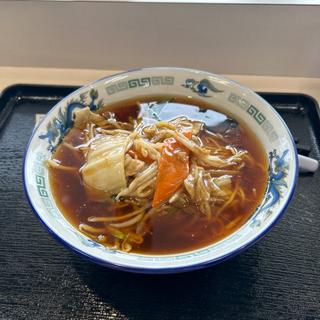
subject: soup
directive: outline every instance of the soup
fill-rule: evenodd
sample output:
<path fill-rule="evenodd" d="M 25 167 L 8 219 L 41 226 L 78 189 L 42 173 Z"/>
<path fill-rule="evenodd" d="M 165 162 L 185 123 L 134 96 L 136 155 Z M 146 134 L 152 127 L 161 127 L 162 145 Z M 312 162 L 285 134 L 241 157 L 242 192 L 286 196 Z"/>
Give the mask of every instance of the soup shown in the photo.
<path fill-rule="evenodd" d="M 212 244 L 228 236 L 244 224 L 262 201 L 267 187 L 267 159 L 263 148 L 255 136 L 247 127 L 224 114 L 209 109 L 209 106 L 193 99 L 171 98 L 166 101 L 154 97 L 148 100 L 141 98 L 142 103 L 129 101 L 102 109 L 97 113 L 91 112 L 88 108 L 76 110 L 74 124 L 57 148 L 51 159 L 47 161 L 51 186 L 57 206 L 73 226 L 92 239 L 108 247 L 127 252 L 134 252 L 148 254 L 168 254 L 189 251 Z"/>

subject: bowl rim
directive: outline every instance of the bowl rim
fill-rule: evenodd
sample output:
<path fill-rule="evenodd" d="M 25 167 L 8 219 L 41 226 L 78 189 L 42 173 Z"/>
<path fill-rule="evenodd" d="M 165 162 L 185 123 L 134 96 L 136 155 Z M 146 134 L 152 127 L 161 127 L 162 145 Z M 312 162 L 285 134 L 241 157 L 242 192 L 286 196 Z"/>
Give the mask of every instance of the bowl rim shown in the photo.
<path fill-rule="evenodd" d="M 23 160 L 22 172 L 23 188 L 28 202 L 34 214 L 45 228 L 56 240 L 83 257 L 102 266 L 106 266 L 113 269 L 136 273 L 151 274 L 160 274 L 179 273 L 196 270 L 215 265 L 230 259 L 239 254 L 253 245 L 259 240 L 265 236 L 283 216 L 289 205 L 293 197 L 297 183 L 299 170 L 298 167 L 298 156 L 296 146 L 292 135 L 288 127 L 285 122 L 272 106 L 264 99 L 252 90 L 233 80 L 227 78 L 221 75 L 197 69 L 177 67 L 165 67 L 149 67 L 135 68 L 109 75 L 90 82 L 82 86 L 69 94 L 53 106 L 46 115 L 33 130 L 26 147 Z M 277 212 L 275 217 L 271 224 L 261 232 L 257 233 L 255 237 L 240 247 L 234 249 L 227 253 L 200 263 L 194 262 L 185 266 L 160 267 L 155 266 L 155 268 L 131 266 L 124 264 L 109 261 L 103 258 L 99 258 L 77 247 L 69 241 L 63 238 L 51 229 L 44 219 L 40 216 L 35 207 L 29 194 L 27 184 L 27 157 L 29 153 L 30 146 L 38 129 L 41 125 L 59 105 L 66 101 L 79 92 L 96 84 L 102 81 L 109 80 L 120 75 L 141 71 L 156 70 L 173 70 L 189 72 L 199 72 L 207 75 L 211 75 L 224 80 L 229 84 L 234 85 L 243 89 L 248 93 L 256 98 L 267 107 L 280 122 L 288 135 L 293 151 L 293 161 L 295 170 L 292 183 L 289 187 L 287 199 L 282 208 Z M 163 256 L 161 255 L 149 255 L 152 256 Z"/>

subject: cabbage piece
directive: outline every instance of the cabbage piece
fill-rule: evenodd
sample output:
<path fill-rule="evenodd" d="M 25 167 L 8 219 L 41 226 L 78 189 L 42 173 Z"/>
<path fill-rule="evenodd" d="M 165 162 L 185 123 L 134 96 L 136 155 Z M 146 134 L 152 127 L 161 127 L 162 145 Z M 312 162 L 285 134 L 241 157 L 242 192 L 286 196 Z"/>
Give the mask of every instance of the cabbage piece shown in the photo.
<path fill-rule="evenodd" d="M 119 193 L 122 189 L 126 188 L 127 184 L 125 173 L 125 166 L 124 162 L 125 158 L 125 150 L 127 142 L 127 137 L 119 136 L 100 136 L 90 144 L 90 149 L 87 156 L 85 165 L 81 169 L 81 173 L 86 191 L 89 198 L 94 201 L 106 201 L 111 195 Z"/>
<path fill-rule="evenodd" d="M 78 109 L 74 111 L 74 125 L 76 128 L 83 129 L 87 126 L 87 124 L 91 122 L 99 126 L 103 126 L 107 124 L 108 124 L 108 122 L 104 117 L 99 114 L 92 112 L 91 112 L 89 107 L 86 107 L 82 109 Z"/>

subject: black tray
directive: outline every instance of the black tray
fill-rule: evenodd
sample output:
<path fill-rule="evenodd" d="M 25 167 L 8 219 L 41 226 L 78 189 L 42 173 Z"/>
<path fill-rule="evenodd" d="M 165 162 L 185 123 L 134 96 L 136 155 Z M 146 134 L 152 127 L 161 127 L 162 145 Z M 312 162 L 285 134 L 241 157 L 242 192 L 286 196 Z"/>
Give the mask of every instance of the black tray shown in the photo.
<path fill-rule="evenodd" d="M 5 90 L 0 99 L 0 246 L 0 319 L 213 319 L 320 319 L 320 247 L 319 243 L 320 225 L 319 205 L 320 197 L 320 174 L 300 176 L 297 190 L 293 201 L 284 217 L 268 235 L 248 250 L 223 264 L 199 271 L 182 274 L 157 276 L 132 274 L 110 270 L 87 261 L 56 242 L 44 229 L 32 212 L 25 198 L 22 185 L 22 165 L 25 148 L 35 124 L 35 113 L 45 113 L 63 97 L 75 89 L 63 87 L 15 86 Z M 320 122 L 317 103 L 311 98 L 305 95 L 261 93 L 281 113 L 299 144 L 301 151 L 320 160 Z"/>

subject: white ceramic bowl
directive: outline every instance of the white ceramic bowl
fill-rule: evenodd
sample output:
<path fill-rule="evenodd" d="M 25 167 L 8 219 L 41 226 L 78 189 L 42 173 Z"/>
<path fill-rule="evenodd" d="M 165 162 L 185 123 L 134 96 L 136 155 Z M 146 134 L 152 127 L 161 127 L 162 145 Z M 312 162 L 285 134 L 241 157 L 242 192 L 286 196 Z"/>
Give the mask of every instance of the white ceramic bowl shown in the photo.
<path fill-rule="evenodd" d="M 24 166 L 24 180 L 27 197 L 34 212 L 52 234 L 68 247 L 97 263 L 126 271 L 145 273 L 173 273 L 196 269 L 221 262 L 239 253 L 250 246 L 268 232 L 284 213 L 292 197 L 296 183 L 298 168 L 296 148 L 289 130 L 278 114 L 267 102 L 250 90 L 234 82 L 220 76 L 206 72 L 187 69 L 186 68 L 147 68 L 129 71 L 107 77 L 87 85 L 74 92 L 57 104 L 34 131 L 27 149 Z M 179 254 L 161 255 L 147 255 L 121 252 L 109 249 L 91 240 L 74 228 L 64 217 L 57 207 L 51 192 L 48 177 L 48 171 L 43 161 L 50 158 L 53 150 L 72 122 L 72 113 L 74 109 L 89 106 L 93 111 L 103 105 L 109 105 L 121 100 L 137 96 L 172 95 L 193 97 L 211 103 L 219 110 L 223 110 L 246 123 L 257 136 L 269 157 L 269 187 L 263 202 L 252 216 L 241 228 L 221 241 L 200 249 Z"/>

